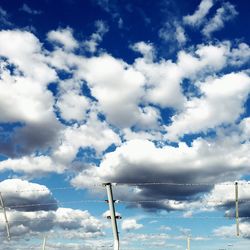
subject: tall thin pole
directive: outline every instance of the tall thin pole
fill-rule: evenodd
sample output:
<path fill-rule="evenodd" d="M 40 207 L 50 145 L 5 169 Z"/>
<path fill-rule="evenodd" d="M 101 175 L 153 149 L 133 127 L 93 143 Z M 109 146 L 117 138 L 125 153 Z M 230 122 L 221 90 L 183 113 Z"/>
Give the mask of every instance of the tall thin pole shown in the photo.
<path fill-rule="evenodd" d="M 46 244 L 46 236 L 44 236 L 43 244 L 42 249 L 43 250 L 45 250 Z"/>
<path fill-rule="evenodd" d="M 190 250 L 190 237 L 187 237 L 187 250 Z"/>
<path fill-rule="evenodd" d="M 236 234 L 238 237 L 240 233 L 239 232 L 239 207 L 238 200 L 239 202 L 238 197 L 238 182 L 235 182 L 235 210 L 236 226 Z"/>
<path fill-rule="evenodd" d="M 106 186 L 109 207 L 111 220 L 112 228 L 114 239 L 114 250 L 119 250 L 119 237 L 117 228 L 116 215 L 115 211 L 113 195 L 112 190 L 112 184 L 110 183 L 105 183 L 104 186 Z"/>
<path fill-rule="evenodd" d="M 10 240 L 10 234 L 9 225 L 7 217 L 4 203 L 3 198 L 1 192 L 0 193 L 0 201 L 4 216 L 5 220 L 7 235 L 8 240 Z"/>

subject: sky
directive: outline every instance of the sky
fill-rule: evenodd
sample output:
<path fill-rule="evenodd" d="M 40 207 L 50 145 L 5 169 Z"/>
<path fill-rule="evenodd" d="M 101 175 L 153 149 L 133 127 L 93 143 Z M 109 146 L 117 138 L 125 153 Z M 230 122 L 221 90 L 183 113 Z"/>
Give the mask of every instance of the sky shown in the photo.
<path fill-rule="evenodd" d="M 136 250 L 187 249 L 187 240 L 189 236 L 192 250 L 248 250 L 250 242 L 250 58 L 249 2 L 242 0 L 133 0 L 53 0 L 0 0 L 0 191 L 3 199 L 11 237 L 8 242 L 4 215 L 1 211 L 0 228 L 1 248 L 5 250 L 40 249 L 46 236 L 46 250 L 63 249 L 85 250 L 104 249 L 113 249 L 113 239 L 108 209 L 106 190 L 102 183 L 112 183 L 117 214 L 123 217 L 118 222 L 121 250 Z M 235 203 L 235 182 L 238 182 L 239 204 L 239 237 L 236 236 Z"/>

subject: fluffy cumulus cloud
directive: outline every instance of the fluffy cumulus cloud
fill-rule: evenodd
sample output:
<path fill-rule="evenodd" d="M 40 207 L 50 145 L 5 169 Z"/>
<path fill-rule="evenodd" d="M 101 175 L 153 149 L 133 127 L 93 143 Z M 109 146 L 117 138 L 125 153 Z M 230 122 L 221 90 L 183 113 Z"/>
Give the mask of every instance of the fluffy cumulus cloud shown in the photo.
<path fill-rule="evenodd" d="M 135 230 L 139 229 L 143 227 L 143 225 L 138 223 L 137 222 L 135 219 L 127 219 L 122 221 L 122 226 L 121 226 L 123 230 L 128 231 Z"/>
<path fill-rule="evenodd" d="M 10 233 L 14 239 L 26 235 L 32 235 L 38 238 L 40 234 L 48 232 L 52 233 L 58 230 L 65 235 L 64 238 L 69 238 L 88 239 L 103 235 L 103 225 L 101 221 L 94 217 L 86 210 L 82 210 L 62 207 L 58 208 L 58 204 L 52 193 L 46 186 L 18 179 L 7 179 L 7 180 L 0 182 L 0 186 L 3 199 L 6 210 Z M 5 221 L 0 221 L 0 231 L 5 235 Z"/>
<path fill-rule="evenodd" d="M 61 28 L 57 30 L 50 31 L 47 35 L 48 40 L 62 46 L 65 50 L 73 50 L 77 48 L 79 46 L 77 42 L 74 38 L 72 33 L 73 33 L 72 29 L 68 27 L 66 28 Z"/>
<path fill-rule="evenodd" d="M 59 108 L 61 115 L 62 118 L 66 120 L 75 120 L 80 121 L 84 119 L 87 111 L 89 107 L 89 102 L 87 98 L 86 97 L 73 92 L 69 92 L 62 95 L 60 97 L 57 102 L 57 107 Z"/>
<path fill-rule="evenodd" d="M 57 202 L 48 188 L 45 186 L 19 179 L 6 179 L 0 183 L 0 188 L 4 202 L 5 207 L 13 209 L 19 211 L 30 211 L 45 210 L 43 211 L 56 210 L 58 207 Z"/>
<path fill-rule="evenodd" d="M 65 166 L 61 165 L 55 165 L 50 157 L 45 155 L 37 156 L 33 155 L 31 156 L 24 156 L 20 158 L 16 158 L 12 159 L 10 158 L 6 160 L 0 162 L 0 171 L 11 170 L 22 173 L 27 174 L 31 176 L 33 175 L 40 174 L 42 175 L 47 173 L 54 172 L 62 173 Z"/>
<path fill-rule="evenodd" d="M 118 135 L 108 126 L 106 122 L 100 122 L 94 113 L 91 117 L 86 124 L 70 127 L 64 130 L 62 138 L 63 138 L 62 142 L 54 151 L 52 156 L 57 162 L 61 162 L 65 164 L 69 163 L 73 160 L 77 153 L 79 148 L 85 148 L 89 147 L 94 148 L 98 155 L 107 149 L 110 145 L 114 144 L 119 145 L 120 143 L 120 139 Z"/>
<path fill-rule="evenodd" d="M 200 90 L 204 97 L 196 98 L 196 97 L 186 102 L 184 112 L 176 115 L 172 117 L 172 124 L 167 129 L 167 137 L 170 139 L 174 139 L 185 134 L 203 132 L 222 124 L 229 124 L 235 122 L 244 111 L 244 103 L 246 102 L 250 89 L 250 80 L 249 76 L 241 72 L 237 73 L 233 73 L 225 75 L 223 77 L 215 79 L 209 79 L 206 83 L 201 83 Z"/>
<path fill-rule="evenodd" d="M 121 200 L 154 200 L 156 197 L 160 199 L 167 199 L 166 202 L 153 204 L 142 202 L 142 206 L 148 208 L 154 207 L 172 209 L 184 209 L 183 204 L 172 202 L 171 200 L 183 201 L 182 200 L 195 198 L 197 194 L 207 191 L 213 186 L 202 185 L 202 183 L 215 183 L 223 181 L 225 179 L 232 179 L 239 178 L 246 170 L 249 163 L 249 159 L 246 154 L 249 149 L 249 143 L 243 144 L 239 144 L 239 138 L 232 140 L 223 138 L 215 142 L 202 139 L 198 139 L 193 142 L 191 146 L 181 143 L 176 147 L 168 146 L 160 147 L 156 147 L 153 143 L 146 140 L 136 140 L 130 141 L 118 148 L 114 152 L 107 154 L 99 167 L 91 167 L 85 170 L 72 180 L 72 184 L 78 186 L 87 186 L 93 182 L 105 182 L 109 181 L 117 183 L 144 183 L 151 182 L 183 183 L 183 179 L 187 183 L 201 183 L 201 185 L 187 186 L 183 185 L 170 185 L 167 189 L 165 185 L 143 185 L 131 190 L 126 187 L 123 189 L 118 189 L 117 198 Z"/>
<path fill-rule="evenodd" d="M 41 45 L 37 38 L 32 33 L 15 30 L 11 31 L 0 31 L 1 46 L 0 44 L 0 53 L 2 57 L 1 64 L 1 78 L 0 82 L 1 94 L 1 110 L 0 121 L 3 123 L 19 123 L 27 126 L 21 126 L 15 131 L 16 133 L 12 136 L 11 141 L 6 144 L 20 145 L 20 152 L 31 152 L 36 146 L 43 147 L 53 142 L 61 126 L 57 120 L 52 108 L 54 101 L 52 94 L 47 89 L 47 84 L 57 79 L 56 72 L 46 64 L 46 57 L 42 51 Z M 14 147 L 9 149 L 9 153 L 5 148 L 5 143 L 2 140 L 1 147 L 4 153 L 13 155 L 16 150 Z M 15 102 L 15 108 L 12 107 Z"/>

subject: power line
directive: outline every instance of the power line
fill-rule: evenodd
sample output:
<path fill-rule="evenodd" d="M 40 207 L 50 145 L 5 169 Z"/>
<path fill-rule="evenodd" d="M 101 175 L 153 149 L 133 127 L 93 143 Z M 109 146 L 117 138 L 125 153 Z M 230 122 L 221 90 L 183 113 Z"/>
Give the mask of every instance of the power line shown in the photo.
<path fill-rule="evenodd" d="M 120 182 L 116 183 L 112 183 L 114 187 L 122 186 L 126 185 L 127 186 L 142 186 L 161 185 L 180 186 L 216 186 L 214 185 L 223 186 L 234 186 L 236 182 L 230 183 L 224 183 L 226 182 L 220 183 L 184 183 L 164 182 Z M 95 183 L 97 184 L 88 185 L 80 188 L 76 187 L 71 187 L 67 186 L 63 187 L 58 187 L 35 189 L 12 190 L 8 191 L 0 191 L 3 193 L 14 193 L 33 192 L 44 192 L 58 190 L 68 190 L 73 189 L 78 190 L 82 188 L 86 189 L 87 188 L 99 188 L 103 189 L 103 187 L 101 183 Z M 244 183 L 239 181 L 238 184 L 239 186 L 250 185 L 250 181 L 244 182 Z"/>
<path fill-rule="evenodd" d="M 63 190 L 62 191 L 68 190 L 72 190 L 72 189 L 76 191 L 80 190 L 79 189 L 75 187 L 70 187 L 66 186 L 68 187 L 59 187 L 49 188 L 45 187 L 47 188 L 35 189 L 30 189 L 16 190 L 2 191 L 0 192 L 5 194 L 8 193 L 18 193 L 35 192 L 46 192 L 58 190 L 57 191 Z M 103 189 L 104 188 L 100 185 L 98 184 L 92 184 L 94 185 L 87 186 L 83 188 L 94 188 L 92 187 L 98 188 L 98 187 Z"/>
<path fill-rule="evenodd" d="M 198 216 L 192 217 L 176 216 L 158 216 L 154 217 L 146 217 L 140 220 L 147 219 L 186 219 L 190 220 L 195 219 L 235 219 L 235 217 L 233 216 L 224 217 L 222 216 Z M 239 218 L 243 219 L 250 219 L 250 217 L 248 216 L 243 216 Z"/>
<path fill-rule="evenodd" d="M 144 203 L 157 203 L 170 201 L 172 203 L 170 204 L 179 205 L 183 204 L 182 201 L 175 201 L 167 199 L 159 199 L 157 200 L 136 200 L 132 201 L 124 200 L 117 200 L 117 203 L 129 203 L 133 204 L 133 203 L 137 204 Z M 189 203 L 196 202 L 198 202 L 204 205 L 203 203 L 220 203 L 224 204 L 230 202 L 235 202 L 232 200 L 228 201 L 224 200 L 199 200 L 201 201 L 197 200 L 199 201 L 189 201 Z M 239 203 L 250 203 L 250 200 L 239 200 Z"/>
<path fill-rule="evenodd" d="M 121 186 L 125 185 L 134 186 L 143 186 L 158 185 L 162 185 L 179 186 L 216 186 L 214 185 L 221 186 L 233 186 L 236 184 L 234 183 L 224 183 L 226 182 L 220 183 L 183 183 L 165 182 L 121 182 L 119 183 L 115 183 L 116 186 Z M 249 181 L 242 183 L 243 182 L 238 182 L 238 185 L 250 185 L 250 181 Z"/>
<path fill-rule="evenodd" d="M 193 217 L 175 216 L 159 216 L 153 217 L 154 216 L 150 217 L 146 217 L 141 219 L 141 220 L 152 219 L 185 219 L 189 220 L 206 219 L 235 219 L 235 217 L 231 216 L 230 217 L 216 216 L 197 216 Z M 39 221 L 49 221 L 54 220 L 54 217 L 50 218 L 45 218 L 33 217 L 29 219 L 19 219 L 21 220 L 15 219 L 9 219 L 9 222 L 27 222 L 31 221 L 35 219 Z M 246 216 L 243 216 L 239 218 L 242 219 L 250 219 L 250 217 Z M 5 222 L 2 220 L 0 220 L 0 222 Z"/>
<path fill-rule="evenodd" d="M 104 203 L 104 201 L 102 200 L 77 200 L 73 201 L 65 201 L 59 202 L 61 201 L 55 202 L 41 203 L 25 204 L 15 205 L 7 206 L 5 207 L 12 208 L 17 208 L 34 207 L 39 206 L 56 205 L 65 204 L 82 203 Z"/>
<path fill-rule="evenodd" d="M 6 208 L 10 208 L 11 209 L 16 208 L 35 207 L 39 207 L 51 205 L 56 205 L 84 203 L 104 203 L 104 201 L 102 200 L 75 200 L 73 201 L 60 201 L 56 202 L 40 203 L 23 204 L 13 205 L 9 205 L 11 206 L 6 205 Z M 127 204 L 132 204 L 151 203 L 155 203 L 166 202 L 168 201 L 175 205 L 179 205 L 183 204 L 182 201 L 176 201 L 165 199 L 159 199 L 157 200 L 135 200 L 131 201 L 127 200 L 119 200 L 115 201 L 118 203 Z M 224 204 L 228 202 L 234 202 L 233 200 L 228 201 L 218 200 L 202 200 L 200 201 L 192 201 L 195 202 L 200 202 L 201 205 L 206 205 L 205 202 L 208 203 L 219 203 Z M 239 203 L 250 203 L 250 200 L 239 200 Z"/>

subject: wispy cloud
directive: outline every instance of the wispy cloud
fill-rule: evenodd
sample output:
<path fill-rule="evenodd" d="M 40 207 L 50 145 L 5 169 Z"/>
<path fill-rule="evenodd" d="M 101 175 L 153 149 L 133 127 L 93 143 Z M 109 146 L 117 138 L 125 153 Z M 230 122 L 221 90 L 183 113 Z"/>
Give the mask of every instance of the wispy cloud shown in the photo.
<path fill-rule="evenodd" d="M 198 9 L 193 13 L 195 14 L 184 16 L 183 18 L 183 22 L 186 24 L 193 26 L 200 26 L 204 21 L 205 23 L 205 18 L 214 4 L 214 0 L 202 0 L 198 7 Z"/>
<path fill-rule="evenodd" d="M 38 15 L 42 14 L 42 11 L 33 9 L 30 7 L 25 3 L 23 3 L 22 8 L 21 6 L 20 11 L 22 11 L 32 15 Z"/>
<path fill-rule="evenodd" d="M 235 8 L 235 6 L 228 2 L 226 2 L 218 9 L 217 9 L 216 13 L 213 18 L 210 19 L 205 25 L 202 31 L 203 35 L 207 36 L 205 37 L 210 37 L 214 32 L 219 30 L 223 28 L 224 27 L 224 23 L 233 19 L 238 13 Z"/>

